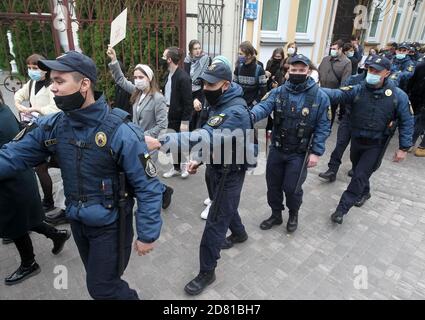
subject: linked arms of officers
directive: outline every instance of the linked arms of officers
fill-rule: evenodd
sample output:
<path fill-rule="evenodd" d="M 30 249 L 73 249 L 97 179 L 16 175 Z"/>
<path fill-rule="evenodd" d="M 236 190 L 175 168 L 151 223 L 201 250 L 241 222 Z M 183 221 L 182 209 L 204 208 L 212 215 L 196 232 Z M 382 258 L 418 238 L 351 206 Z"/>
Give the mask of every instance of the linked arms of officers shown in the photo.
<path fill-rule="evenodd" d="M 9 143 L 3 146 L 0 150 L 0 180 L 13 177 L 17 172 L 25 170 L 32 167 L 35 167 L 46 160 L 50 153 L 44 143 L 50 139 L 50 132 L 43 129 L 44 125 L 55 115 L 51 116 L 48 116 L 38 119 L 36 123 L 37 127 L 28 133 L 21 132 L 17 137 Z"/>

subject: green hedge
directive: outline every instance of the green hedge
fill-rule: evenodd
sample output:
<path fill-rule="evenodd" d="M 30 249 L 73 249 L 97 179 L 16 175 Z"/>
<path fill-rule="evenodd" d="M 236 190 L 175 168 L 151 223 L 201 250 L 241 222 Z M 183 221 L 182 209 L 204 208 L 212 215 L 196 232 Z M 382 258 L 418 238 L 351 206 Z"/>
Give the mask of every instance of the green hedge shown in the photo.
<path fill-rule="evenodd" d="M 178 27 L 174 24 L 178 23 L 178 0 L 163 1 L 143 0 L 78 0 L 76 9 L 78 18 L 80 17 L 78 34 L 79 38 L 79 44 L 84 53 L 92 57 L 96 63 L 98 70 L 98 78 L 97 89 L 104 91 L 110 101 L 114 96 L 114 84 L 107 66 L 109 59 L 106 54 L 110 36 L 110 23 L 124 8 L 128 8 L 127 38 L 115 47 L 119 59 L 124 62 L 126 69 L 126 74 L 131 77 L 134 66 L 139 63 L 150 64 L 162 81 L 163 72 L 157 69 L 156 59 L 160 57 L 165 48 L 171 46 L 178 46 Z M 25 59 L 34 52 L 40 53 L 51 59 L 55 57 L 54 41 L 50 22 L 46 23 L 38 21 L 26 22 L 14 20 L 11 24 L 0 20 L 0 66 L 6 70 L 10 69 L 6 34 L 7 30 L 11 30 L 12 34 L 17 65 L 21 74 L 26 74 Z M 30 4 L 29 11 L 38 11 L 34 3 L 43 4 L 41 12 L 49 12 L 48 0 L 26 1 Z M 14 1 L 14 12 L 24 12 L 24 1 Z M 0 12 L 8 11 L 6 2 L 2 1 L 0 5 Z M 158 38 L 158 45 L 155 44 Z"/>

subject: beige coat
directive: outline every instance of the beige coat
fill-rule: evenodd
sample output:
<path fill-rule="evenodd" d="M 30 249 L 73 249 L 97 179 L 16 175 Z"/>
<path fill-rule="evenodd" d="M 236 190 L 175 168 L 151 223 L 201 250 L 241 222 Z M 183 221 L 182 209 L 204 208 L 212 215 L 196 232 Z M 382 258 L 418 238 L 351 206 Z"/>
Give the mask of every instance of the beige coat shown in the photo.
<path fill-rule="evenodd" d="M 29 89 L 31 79 L 20 89 L 16 92 L 14 97 L 15 103 L 23 104 L 21 102 L 30 100 L 31 106 L 36 106 L 40 108 L 41 114 L 39 115 L 45 115 L 53 113 L 56 113 L 60 111 L 57 107 L 53 99 L 54 95 L 50 90 L 51 86 L 46 87 L 44 86 L 34 95 L 35 89 L 35 82 L 33 81 L 30 94 Z"/>

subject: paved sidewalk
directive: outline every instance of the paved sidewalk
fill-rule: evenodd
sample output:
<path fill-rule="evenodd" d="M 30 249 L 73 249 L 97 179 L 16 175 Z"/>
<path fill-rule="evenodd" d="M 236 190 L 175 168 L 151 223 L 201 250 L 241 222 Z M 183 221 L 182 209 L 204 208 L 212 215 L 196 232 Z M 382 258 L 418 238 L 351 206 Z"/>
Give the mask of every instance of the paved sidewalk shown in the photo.
<path fill-rule="evenodd" d="M 349 181 L 347 173 L 351 166 L 346 153 L 343 165 L 335 183 L 329 185 L 318 178 L 318 173 L 325 170 L 336 136 L 335 131 L 327 144 L 327 153 L 321 160 L 318 167 L 310 170 L 304 189 L 305 195 L 300 214 L 299 228 L 294 235 L 286 235 L 285 224 L 268 231 L 259 230 L 259 223 L 270 214 L 266 198 L 265 174 L 247 176 L 241 200 L 240 213 L 249 235 L 248 241 L 223 252 L 217 268 L 217 280 L 200 296 L 194 298 L 186 296 L 182 287 L 197 274 L 199 265 L 198 254 L 204 222 L 199 216 L 204 207 L 202 203 L 207 194 L 202 172 L 185 180 L 176 177 L 167 181 L 175 190 L 172 206 L 163 213 L 164 226 L 154 251 L 148 256 L 140 257 L 133 253 L 124 276 L 143 299 L 425 299 L 425 159 L 417 158 L 410 154 L 405 162 L 397 164 L 390 161 L 398 143 L 398 138 L 393 139 L 380 170 L 371 179 L 372 198 L 361 208 L 353 208 L 345 219 L 343 225 L 333 225 L 329 219 Z M 40 274 L 12 287 L 7 287 L 0 280 L 0 299 L 90 299 L 85 284 L 85 273 L 74 242 L 71 238 L 62 253 L 56 257 L 51 254 L 52 243 L 43 236 L 32 233 L 36 258 L 42 269 Z M 0 275 L 3 279 L 18 267 L 19 261 L 16 248 L 12 245 L 0 245 Z M 68 290 L 56 290 L 53 285 L 55 277 L 54 268 L 59 265 L 65 266 L 68 271 Z M 367 272 L 367 289 L 355 289 L 359 270 Z M 52 170 L 55 182 L 59 179 L 58 171 Z"/>

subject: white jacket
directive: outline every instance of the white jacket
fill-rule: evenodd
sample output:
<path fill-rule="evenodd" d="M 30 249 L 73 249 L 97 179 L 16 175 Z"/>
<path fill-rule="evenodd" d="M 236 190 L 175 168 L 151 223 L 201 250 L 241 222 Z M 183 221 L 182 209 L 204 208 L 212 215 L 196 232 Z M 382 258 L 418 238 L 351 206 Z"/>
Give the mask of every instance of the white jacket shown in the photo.
<path fill-rule="evenodd" d="M 56 113 L 60 111 L 57 107 L 53 98 L 54 94 L 50 90 L 51 86 L 45 87 L 44 85 L 35 95 L 35 81 L 31 80 L 30 80 L 20 89 L 16 92 L 14 96 L 15 104 L 17 103 L 22 104 L 23 101 L 30 101 L 31 106 L 36 106 L 40 108 L 41 114 L 39 115 L 45 115 L 53 113 Z M 30 86 L 30 81 L 32 81 L 31 92 L 29 92 Z"/>

